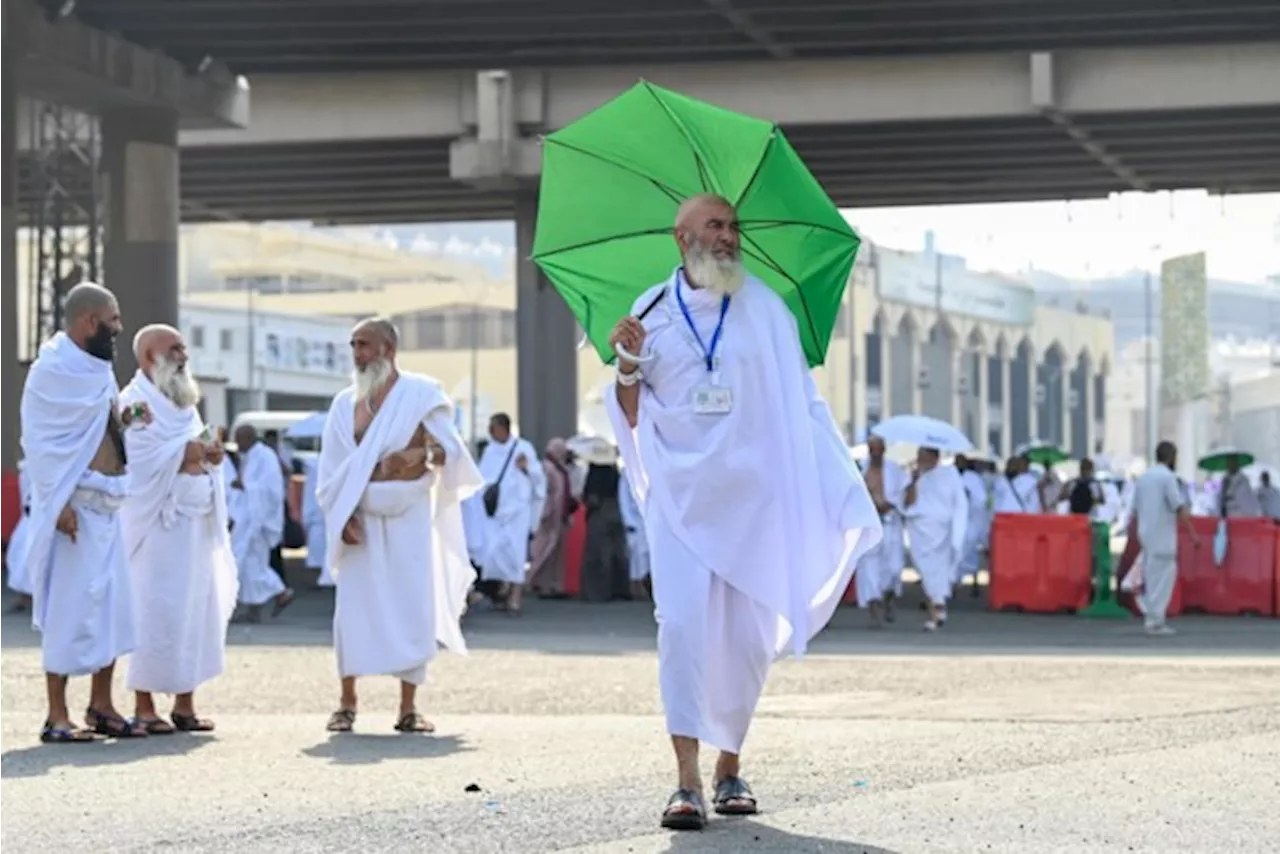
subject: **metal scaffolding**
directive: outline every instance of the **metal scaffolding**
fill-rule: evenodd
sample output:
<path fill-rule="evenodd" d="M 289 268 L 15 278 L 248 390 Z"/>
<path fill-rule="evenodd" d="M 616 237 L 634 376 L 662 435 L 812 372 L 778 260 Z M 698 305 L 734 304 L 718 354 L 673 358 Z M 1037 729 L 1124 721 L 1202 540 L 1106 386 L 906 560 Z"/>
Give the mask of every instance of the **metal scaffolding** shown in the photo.
<path fill-rule="evenodd" d="M 26 362 L 34 361 L 39 345 L 62 327 L 62 302 L 68 289 L 85 279 L 100 281 L 102 233 L 101 201 L 99 187 L 100 130 L 96 117 L 59 105 L 34 101 L 30 102 L 30 138 L 27 150 L 28 209 L 25 216 L 27 257 L 24 313 L 21 320 L 25 325 L 25 351 L 19 355 Z"/>

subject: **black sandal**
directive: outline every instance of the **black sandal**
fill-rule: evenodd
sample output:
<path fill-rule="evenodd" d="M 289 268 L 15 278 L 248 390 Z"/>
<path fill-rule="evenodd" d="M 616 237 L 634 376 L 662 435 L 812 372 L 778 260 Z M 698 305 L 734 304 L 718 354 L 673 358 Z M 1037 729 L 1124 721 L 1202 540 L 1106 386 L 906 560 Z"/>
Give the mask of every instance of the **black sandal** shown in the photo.
<path fill-rule="evenodd" d="M 406 733 L 419 733 L 430 734 L 435 732 L 435 726 L 417 711 L 410 711 L 401 716 L 395 725 L 394 729 L 399 732 Z"/>
<path fill-rule="evenodd" d="M 284 600 L 277 598 L 273 605 L 271 615 L 273 619 L 278 618 L 294 601 L 296 597 L 295 591 L 291 588 L 287 588 L 282 593 Z"/>
<path fill-rule="evenodd" d="M 187 715 L 176 711 L 171 713 L 171 720 L 178 731 L 185 732 L 212 732 L 216 728 L 214 722 L 200 717 L 196 714 Z"/>
<path fill-rule="evenodd" d="M 748 784 L 741 777 L 731 776 L 723 779 L 715 784 L 713 801 L 715 812 L 721 815 L 755 815 L 758 811 L 757 802 Z"/>
<path fill-rule="evenodd" d="M 673 793 L 662 815 L 661 822 L 662 827 L 674 830 L 702 830 L 706 823 L 706 811 L 701 794 L 694 790 L 682 788 Z"/>
<path fill-rule="evenodd" d="M 352 731 L 356 716 L 356 711 L 351 709 L 339 709 L 331 715 L 326 726 L 327 731 L 334 733 L 347 733 Z"/>
<path fill-rule="evenodd" d="M 57 726 L 47 720 L 40 734 L 40 741 L 44 744 L 68 744 L 91 743 L 99 740 L 94 732 L 90 730 Z"/>
<path fill-rule="evenodd" d="M 149 735 L 168 735 L 173 734 L 177 731 L 176 727 L 158 716 L 151 718 L 145 718 L 139 717 L 135 718 L 135 722 Z"/>
<path fill-rule="evenodd" d="M 116 714 L 109 715 L 90 708 L 86 710 L 86 721 L 94 732 L 105 737 L 122 739 L 147 737 L 146 728 L 138 721 L 124 718 Z"/>

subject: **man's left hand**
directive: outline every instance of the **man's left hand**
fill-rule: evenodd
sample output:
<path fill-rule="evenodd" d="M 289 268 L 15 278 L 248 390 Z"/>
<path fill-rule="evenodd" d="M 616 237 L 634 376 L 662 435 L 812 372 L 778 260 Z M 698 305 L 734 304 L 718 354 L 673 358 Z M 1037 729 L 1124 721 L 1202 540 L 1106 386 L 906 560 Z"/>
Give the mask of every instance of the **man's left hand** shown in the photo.
<path fill-rule="evenodd" d="M 523 454 L 518 454 L 515 460 L 515 464 L 518 470 L 528 473 L 528 461 L 527 456 Z"/>
<path fill-rule="evenodd" d="M 126 407 L 121 414 L 121 420 L 124 426 L 129 427 L 137 420 L 144 424 L 148 424 L 152 423 L 154 417 L 148 404 L 140 401 Z"/>

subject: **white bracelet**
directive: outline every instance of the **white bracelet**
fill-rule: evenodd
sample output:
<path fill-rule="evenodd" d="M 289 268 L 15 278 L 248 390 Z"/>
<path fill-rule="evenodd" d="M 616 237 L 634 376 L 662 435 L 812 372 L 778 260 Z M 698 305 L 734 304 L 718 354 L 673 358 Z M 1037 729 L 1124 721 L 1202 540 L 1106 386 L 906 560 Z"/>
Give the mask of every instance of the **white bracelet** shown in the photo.
<path fill-rule="evenodd" d="M 616 375 L 616 381 L 619 386 L 624 387 L 630 387 L 635 385 L 643 379 L 643 375 L 641 370 L 638 369 L 628 374 L 618 371 Z"/>

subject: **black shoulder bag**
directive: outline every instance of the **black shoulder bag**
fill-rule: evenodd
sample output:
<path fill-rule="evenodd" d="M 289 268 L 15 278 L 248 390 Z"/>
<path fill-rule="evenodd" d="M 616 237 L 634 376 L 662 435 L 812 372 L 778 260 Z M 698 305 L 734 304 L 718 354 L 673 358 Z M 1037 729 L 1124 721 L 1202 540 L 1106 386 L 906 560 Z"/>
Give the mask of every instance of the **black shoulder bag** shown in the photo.
<path fill-rule="evenodd" d="M 498 508 L 500 496 L 500 484 L 507 470 L 518 447 L 518 443 L 514 443 L 501 469 L 497 479 L 484 490 L 482 498 L 485 512 L 487 516 L 492 517 L 496 514 Z"/>

